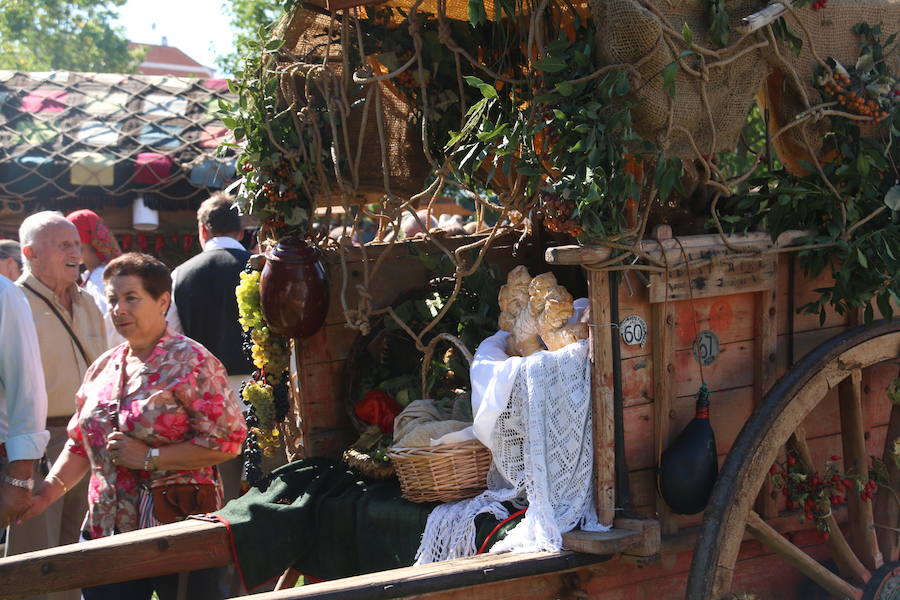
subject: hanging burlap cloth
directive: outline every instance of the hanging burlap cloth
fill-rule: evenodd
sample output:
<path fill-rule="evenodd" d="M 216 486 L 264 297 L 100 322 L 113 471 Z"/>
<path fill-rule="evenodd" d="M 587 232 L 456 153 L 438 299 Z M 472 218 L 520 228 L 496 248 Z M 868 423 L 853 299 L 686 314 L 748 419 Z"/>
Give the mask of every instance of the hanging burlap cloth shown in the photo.
<path fill-rule="evenodd" d="M 333 36 L 329 45 L 330 16 L 305 8 L 301 2 L 278 24 L 274 36 L 285 41 L 278 64 L 279 88 L 287 104 L 293 101 L 299 106 L 305 106 L 308 91 L 316 87 L 308 84 L 307 78 L 315 77 L 319 79 L 318 94 L 324 89 L 334 102 L 341 100 L 343 87 L 350 107 L 348 116 L 333 114 L 338 124 L 337 152 L 342 161 L 342 176 L 347 187 L 355 191 L 356 201 L 377 201 L 379 196 L 388 192 L 407 198 L 421 191 L 426 177 L 431 170 L 423 150 L 419 112 L 390 80 L 365 85 L 362 90 L 344 75 L 343 50 L 341 42 L 341 24 L 337 20 L 333 25 Z M 316 198 L 317 206 L 340 205 L 340 190 L 333 189 L 330 196 L 324 194 Z M 375 94 L 380 94 L 384 132 L 384 147 L 377 120 Z M 375 56 L 368 56 L 368 66 L 377 74 L 385 72 Z M 358 61 L 359 56 L 348 56 L 352 69 Z M 373 95 L 367 94 L 374 85 Z M 362 200 L 367 195 L 376 197 Z"/>
<path fill-rule="evenodd" d="M 789 25 L 803 38 L 802 28 L 809 32 L 813 43 L 804 43 L 799 56 L 795 56 L 782 46 L 782 56 L 794 69 L 803 88 L 801 93 L 789 72 L 773 54 L 767 53 L 772 69 L 758 95 L 760 106 L 770 110 L 770 131 L 774 133 L 789 123 L 808 106 L 804 101 L 804 95 L 814 105 L 822 101 L 820 95 L 814 84 L 814 75 L 819 64 L 813 51 L 823 60 L 828 57 L 834 58 L 847 68 L 855 65 L 860 53 L 860 45 L 864 40 L 852 30 L 857 23 L 881 25 L 884 38 L 900 29 L 900 0 L 829 0 L 826 9 L 816 11 L 806 8 L 797 10 L 786 18 Z M 774 146 L 783 164 L 792 172 L 799 175 L 807 174 L 800 162 L 811 160 L 804 142 L 805 136 L 816 154 L 820 154 L 822 139 L 830 128 L 828 118 L 799 126 L 774 140 Z M 892 52 L 886 59 L 887 67 L 894 73 L 900 72 L 900 53 Z M 873 135 L 876 127 L 862 125 L 862 135 Z"/>
<path fill-rule="evenodd" d="M 704 73 L 695 56 L 686 57 L 685 62 L 704 76 L 697 77 L 680 68 L 675 79 L 675 97 L 670 97 L 660 73 L 687 47 L 679 40 L 684 24 L 689 25 L 696 45 L 713 48 L 707 32 L 709 22 L 705 0 L 589 0 L 597 28 L 596 36 L 601 58 L 604 62 L 636 64 L 647 57 L 638 67 L 643 79 L 637 93 L 640 103 L 632 112 L 634 127 L 639 134 L 667 150 L 670 155 L 690 159 L 734 149 L 754 97 L 766 86 L 760 102 L 771 112 L 770 132 L 774 133 L 809 106 L 803 99 L 815 105 L 822 100 L 813 86 L 813 73 L 819 65 L 814 52 L 821 58 L 833 57 L 846 65 L 854 65 L 859 54 L 861 38 L 851 30 L 859 22 L 882 25 L 885 37 L 900 28 L 900 0 L 830 0 L 824 10 L 816 11 L 808 6 L 796 9 L 784 18 L 804 42 L 799 56 L 795 56 L 783 42 L 776 49 L 767 46 L 742 54 L 745 49 L 766 39 L 765 30 L 757 31 L 733 47 L 721 50 L 719 58 L 704 57 L 708 70 Z M 785 133 L 776 142 L 776 151 L 789 168 L 801 171 L 798 162 L 809 158 L 802 141 L 804 131 L 817 154 L 828 122 L 811 123 Z M 763 8 L 768 3 L 761 0 L 729 0 L 727 4 L 732 42 L 739 38 L 735 28 L 743 18 Z M 900 57 L 895 52 L 889 60 L 895 73 Z M 697 146 L 693 148 L 685 131 L 689 131 Z M 669 27 L 668 37 L 664 32 L 664 23 Z"/>
<path fill-rule="evenodd" d="M 697 157 L 697 152 L 707 156 L 736 146 L 740 132 L 756 91 L 760 88 L 767 71 L 761 51 L 757 50 L 745 54 L 723 66 L 709 69 L 706 82 L 680 69 L 675 79 L 675 97 L 671 98 L 663 83 L 662 70 L 674 61 L 685 46 L 677 43 L 674 49 L 668 45 L 664 36 L 661 17 L 646 8 L 641 0 L 591 0 L 590 4 L 597 28 L 596 38 L 601 59 L 605 62 L 635 64 L 644 59 L 638 69 L 643 77 L 637 92 L 638 105 L 632 111 L 633 126 L 641 136 L 659 145 L 672 155 L 688 159 Z M 698 0 L 667 2 L 663 0 L 648 0 L 666 20 L 673 30 L 681 32 L 685 22 L 691 28 L 695 44 L 712 47 L 707 31 L 706 1 Z M 731 28 L 735 27 L 741 19 L 763 7 L 766 3 L 759 0 L 737 0 L 728 2 Z M 725 54 L 726 58 L 743 50 L 758 40 L 748 39 Z M 680 126 L 689 130 L 697 146 L 696 152 L 691 145 L 688 136 L 676 129 Z M 708 102 L 708 111 L 703 101 L 701 86 L 705 86 Z M 672 130 L 669 125 L 670 109 L 672 113 Z"/>
<path fill-rule="evenodd" d="M 584 530 L 603 531 L 609 529 L 598 522 L 592 494 L 592 473 L 593 459 L 591 429 L 590 375 L 587 340 L 576 342 L 554 352 L 542 351 L 523 358 L 505 356 L 507 332 L 500 332 L 481 343 L 472 366 L 473 402 L 476 435 L 491 449 L 493 461 L 488 480 L 489 489 L 477 497 L 438 506 L 429 516 L 417 555 L 417 565 L 476 554 L 475 531 L 471 521 L 477 515 L 487 513 L 500 520 L 510 515 L 503 502 L 529 507 L 525 517 L 491 552 L 514 552 L 560 551 L 562 543 L 562 534 L 579 526 Z"/>

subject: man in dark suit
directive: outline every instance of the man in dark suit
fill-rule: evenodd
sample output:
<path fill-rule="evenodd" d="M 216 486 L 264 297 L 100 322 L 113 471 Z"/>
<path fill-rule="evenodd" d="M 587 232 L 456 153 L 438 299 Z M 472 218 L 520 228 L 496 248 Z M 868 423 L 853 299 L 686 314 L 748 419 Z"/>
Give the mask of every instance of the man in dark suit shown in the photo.
<path fill-rule="evenodd" d="M 252 364 L 242 350 L 242 339 L 235 290 L 239 282 L 239 275 L 251 256 L 238 241 L 242 234 L 241 220 L 231 196 L 223 192 L 218 192 L 202 203 L 197 213 L 200 244 L 204 251 L 179 266 L 172 272 L 173 284 L 172 304 L 167 317 L 172 328 L 201 343 L 221 361 L 227 370 L 232 388 L 237 392 L 243 379 L 252 371 Z M 240 458 L 221 464 L 226 500 L 237 496 L 240 477 Z"/>

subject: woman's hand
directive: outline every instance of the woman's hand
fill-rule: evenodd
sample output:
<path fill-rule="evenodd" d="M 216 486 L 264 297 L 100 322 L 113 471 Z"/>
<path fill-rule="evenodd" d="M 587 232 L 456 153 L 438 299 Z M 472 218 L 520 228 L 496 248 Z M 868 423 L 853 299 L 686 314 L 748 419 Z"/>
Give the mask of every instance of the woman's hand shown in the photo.
<path fill-rule="evenodd" d="M 20 524 L 23 522 L 44 512 L 51 503 L 56 500 L 52 482 L 44 480 L 36 485 L 31 498 L 29 507 L 20 514 L 16 520 L 16 524 Z"/>
<path fill-rule="evenodd" d="M 131 469 L 139 470 L 144 468 L 144 462 L 149 446 L 142 442 L 119 431 L 111 432 L 107 437 L 107 442 L 106 446 L 111 455 L 113 464 Z"/>

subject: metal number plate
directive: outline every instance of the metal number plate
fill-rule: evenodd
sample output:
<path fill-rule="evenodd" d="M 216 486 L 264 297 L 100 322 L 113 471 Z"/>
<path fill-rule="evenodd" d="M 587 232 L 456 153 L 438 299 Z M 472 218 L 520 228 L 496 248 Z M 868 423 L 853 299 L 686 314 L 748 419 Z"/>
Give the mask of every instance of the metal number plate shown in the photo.
<path fill-rule="evenodd" d="M 720 351 L 719 341 L 715 333 L 710 330 L 704 330 L 699 333 L 693 345 L 693 352 L 694 356 L 699 362 L 705 366 L 712 364 L 718 356 Z"/>
<path fill-rule="evenodd" d="M 630 315 L 621 322 L 619 327 L 621 338 L 626 345 L 638 345 L 642 347 L 645 345 L 648 335 L 648 330 L 647 325 L 644 319 L 637 315 Z"/>

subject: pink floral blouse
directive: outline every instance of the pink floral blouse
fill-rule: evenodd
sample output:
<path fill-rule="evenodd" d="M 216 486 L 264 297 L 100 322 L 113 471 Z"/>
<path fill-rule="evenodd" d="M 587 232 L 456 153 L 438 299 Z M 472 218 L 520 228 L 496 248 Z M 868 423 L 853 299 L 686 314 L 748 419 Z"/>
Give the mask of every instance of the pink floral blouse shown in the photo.
<path fill-rule="evenodd" d="M 167 329 L 140 371 L 133 373 L 125 383 L 124 397 L 118 409 L 118 429 L 154 447 L 188 441 L 203 447 L 238 455 L 246 434 L 246 427 L 239 402 L 228 384 L 226 371 L 219 361 L 198 342 Z M 212 467 L 183 471 L 154 471 L 134 470 L 114 465 L 106 448 L 107 435 L 115 430 L 110 416 L 119 400 L 121 374 L 128 345 L 123 343 L 105 353 L 91 365 L 76 396 L 77 410 L 68 426 L 69 450 L 90 460 L 89 508 L 83 529 L 91 539 L 138 529 L 139 484 L 164 481 L 168 483 L 216 483 L 221 493 L 221 485 Z"/>

